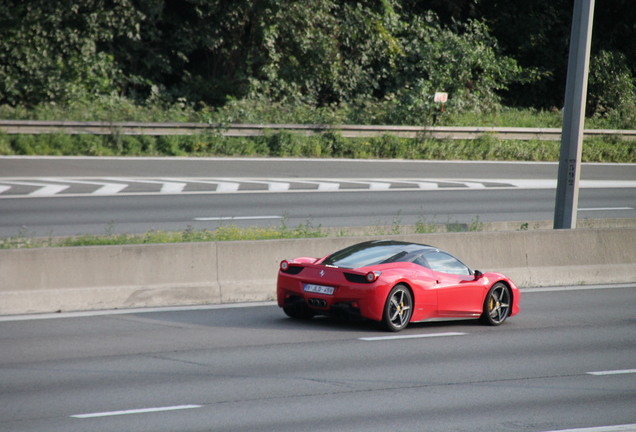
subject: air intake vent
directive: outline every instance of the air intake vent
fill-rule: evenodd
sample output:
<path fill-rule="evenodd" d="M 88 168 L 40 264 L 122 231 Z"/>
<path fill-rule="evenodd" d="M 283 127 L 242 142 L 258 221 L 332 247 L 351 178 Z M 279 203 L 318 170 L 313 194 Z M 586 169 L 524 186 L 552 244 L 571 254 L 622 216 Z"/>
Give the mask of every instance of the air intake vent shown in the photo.
<path fill-rule="evenodd" d="M 345 271 L 344 275 L 347 280 L 347 281 L 355 283 L 366 284 L 371 283 L 367 280 L 365 275 L 356 274 L 352 273 L 346 273 Z"/>
<path fill-rule="evenodd" d="M 296 265 L 288 265 L 290 266 L 286 269 L 288 270 L 280 270 L 287 274 L 296 275 L 300 273 L 304 268 L 304 267 Z"/>

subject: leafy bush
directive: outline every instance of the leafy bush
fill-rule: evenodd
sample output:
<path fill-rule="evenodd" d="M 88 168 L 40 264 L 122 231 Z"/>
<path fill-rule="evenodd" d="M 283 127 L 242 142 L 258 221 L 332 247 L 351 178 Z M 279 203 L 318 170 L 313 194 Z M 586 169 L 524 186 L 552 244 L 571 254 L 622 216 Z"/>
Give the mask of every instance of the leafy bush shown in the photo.
<path fill-rule="evenodd" d="M 8 135 L 2 132 L 0 132 L 0 155 L 10 155 L 14 154 L 14 151 L 11 145 L 11 141 Z"/>
<path fill-rule="evenodd" d="M 391 115 L 385 122 L 391 124 L 432 124 L 433 114 L 439 110 L 439 105 L 433 101 L 433 93 L 440 91 L 448 92 L 449 96 L 447 108 L 455 112 L 474 112 L 489 111 L 500 106 L 500 98 L 497 92 L 506 88 L 510 83 L 520 81 L 523 77 L 521 69 L 514 60 L 499 53 L 497 41 L 490 36 L 486 25 L 477 21 L 469 21 L 465 24 L 458 24 L 455 30 L 442 26 L 434 14 L 429 13 L 424 16 L 416 16 L 405 26 L 402 43 L 403 54 L 397 62 L 397 72 L 390 86 L 386 103 L 392 105 Z"/>
<path fill-rule="evenodd" d="M 636 99 L 636 83 L 627 63 L 626 57 L 621 52 L 611 52 L 602 50 L 591 59 L 589 79 L 587 105 L 588 109 L 588 115 L 596 114 L 602 116 L 617 110 L 624 110 L 629 106 L 633 106 Z M 628 128 L 636 127 L 636 122 L 631 122 Z"/>

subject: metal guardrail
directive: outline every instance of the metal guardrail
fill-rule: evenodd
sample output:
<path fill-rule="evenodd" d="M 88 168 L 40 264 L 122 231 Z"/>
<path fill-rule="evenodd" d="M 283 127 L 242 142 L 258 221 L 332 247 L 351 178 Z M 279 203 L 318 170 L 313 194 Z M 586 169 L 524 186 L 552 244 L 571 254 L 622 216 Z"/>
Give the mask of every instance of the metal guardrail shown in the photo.
<path fill-rule="evenodd" d="M 435 126 L 431 127 L 411 126 L 402 126 L 332 125 L 282 124 L 230 124 L 178 123 L 120 122 L 41 121 L 32 120 L 0 120 L 0 131 L 9 134 L 52 134 L 56 133 L 106 135 L 112 134 L 161 136 L 170 135 L 191 135 L 209 133 L 232 137 L 262 136 L 267 133 L 285 131 L 307 135 L 311 135 L 335 131 L 345 137 L 375 137 L 385 135 L 390 135 L 407 138 L 422 136 L 440 139 L 453 139 L 470 140 L 489 134 L 501 139 L 528 140 L 546 140 L 557 141 L 561 139 L 561 128 L 474 127 L 457 127 Z M 625 140 L 636 140 L 636 130 L 607 130 L 585 129 L 584 137 L 605 136 L 615 136 Z"/>

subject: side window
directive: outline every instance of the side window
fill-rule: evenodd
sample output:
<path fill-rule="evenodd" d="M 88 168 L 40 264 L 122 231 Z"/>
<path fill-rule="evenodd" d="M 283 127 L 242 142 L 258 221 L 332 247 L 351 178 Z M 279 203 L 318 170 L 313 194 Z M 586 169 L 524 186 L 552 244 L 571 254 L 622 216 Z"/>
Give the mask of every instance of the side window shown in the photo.
<path fill-rule="evenodd" d="M 412 262 L 426 268 L 429 268 L 429 266 L 425 259 L 424 259 L 422 255 L 418 255 Z"/>
<path fill-rule="evenodd" d="M 428 263 L 430 268 L 435 271 L 444 273 L 460 275 L 469 275 L 470 271 L 468 267 L 452 256 L 442 252 L 433 252 L 425 255 L 425 258 Z"/>

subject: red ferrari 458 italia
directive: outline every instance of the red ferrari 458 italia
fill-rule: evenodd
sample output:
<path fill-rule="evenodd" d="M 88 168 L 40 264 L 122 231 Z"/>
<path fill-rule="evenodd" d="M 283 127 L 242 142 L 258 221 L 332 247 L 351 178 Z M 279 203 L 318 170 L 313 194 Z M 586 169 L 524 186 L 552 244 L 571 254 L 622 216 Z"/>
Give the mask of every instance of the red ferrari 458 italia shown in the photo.
<path fill-rule="evenodd" d="M 508 277 L 497 273 L 474 271 L 450 254 L 432 246 L 397 241 L 379 240 L 365 242 L 351 246 L 320 259 L 305 257 L 282 261 L 279 268 L 277 287 L 277 302 L 287 315 L 293 318 L 308 319 L 316 315 L 340 314 L 372 320 L 382 323 L 387 330 L 396 332 L 405 328 L 409 323 L 441 318 L 455 319 L 462 318 L 480 318 L 485 324 L 497 326 L 519 311 L 519 289 Z"/>

